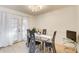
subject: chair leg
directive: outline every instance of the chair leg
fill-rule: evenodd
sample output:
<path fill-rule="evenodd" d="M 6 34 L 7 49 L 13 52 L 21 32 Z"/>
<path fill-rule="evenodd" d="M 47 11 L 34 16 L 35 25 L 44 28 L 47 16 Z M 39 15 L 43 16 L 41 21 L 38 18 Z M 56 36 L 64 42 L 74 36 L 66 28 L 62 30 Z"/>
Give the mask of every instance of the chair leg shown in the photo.
<path fill-rule="evenodd" d="M 44 53 L 47 52 L 49 52 L 49 48 L 44 46 Z"/>
<path fill-rule="evenodd" d="M 45 51 L 45 43 L 44 42 L 42 43 L 43 47 L 42 45 L 43 51 L 44 53 Z"/>
<path fill-rule="evenodd" d="M 51 47 L 51 53 L 53 53 L 53 49 Z"/>
<path fill-rule="evenodd" d="M 47 52 L 49 53 L 49 47 Z"/>
<path fill-rule="evenodd" d="M 39 48 L 41 51 L 41 44 L 39 44 Z"/>
<path fill-rule="evenodd" d="M 50 53 L 51 52 L 51 48 L 49 46 L 48 50 L 49 48 L 48 52 Z"/>
<path fill-rule="evenodd" d="M 40 44 L 40 50 L 42 50 L 42 44 Z"/>
<path fill-rule="evenodd" d="M 44 53 L 45 51 L 45 45 L 44 47 Z"/>
<path fill-rule="evenodd" d="M 29 47 L 29 43 L 28 42 L 26 43 L 27 47 Z"/>
<path fill-rule="evenodd" d="M 44 53 L 47 52 L 47 53 L 52 52 L 53 52 L 52 48 L 46 47 L 44 47 Z"/>
<path fill-rule="evenodd" d="M 46 47 L 45 46 L 45 51 L 43 52 L 48 53 L 49 49 Z"/>

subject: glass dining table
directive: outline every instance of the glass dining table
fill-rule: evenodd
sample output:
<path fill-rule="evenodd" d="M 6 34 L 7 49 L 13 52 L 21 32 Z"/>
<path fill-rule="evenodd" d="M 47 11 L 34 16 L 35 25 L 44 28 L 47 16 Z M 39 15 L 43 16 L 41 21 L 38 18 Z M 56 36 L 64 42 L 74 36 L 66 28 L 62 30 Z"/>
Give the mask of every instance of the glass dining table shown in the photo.
<path fill-rule="evenodd" d="M 42 43 L 42 49 L 44 53 L 45 51 L 45 42 L 49 42 L 52 43 L 52 37 L 47 35 L 39 34 L 35 33 L 35 40 L 37 41 L 41 41 Z"/>

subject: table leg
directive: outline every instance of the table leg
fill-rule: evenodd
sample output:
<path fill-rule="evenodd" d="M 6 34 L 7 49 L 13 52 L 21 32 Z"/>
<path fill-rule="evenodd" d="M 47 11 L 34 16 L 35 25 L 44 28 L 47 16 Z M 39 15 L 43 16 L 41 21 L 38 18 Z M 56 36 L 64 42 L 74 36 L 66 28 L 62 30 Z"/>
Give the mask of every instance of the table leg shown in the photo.
<path fill-rule="evenodd" d="M 45 43 L 46 42 L 42 41 L 42 51 L 45 52 Z"/>
<path fill-rule="evenodd" d="M 44 53 L 45 51 L 45 40 L 43 45 Z"/>

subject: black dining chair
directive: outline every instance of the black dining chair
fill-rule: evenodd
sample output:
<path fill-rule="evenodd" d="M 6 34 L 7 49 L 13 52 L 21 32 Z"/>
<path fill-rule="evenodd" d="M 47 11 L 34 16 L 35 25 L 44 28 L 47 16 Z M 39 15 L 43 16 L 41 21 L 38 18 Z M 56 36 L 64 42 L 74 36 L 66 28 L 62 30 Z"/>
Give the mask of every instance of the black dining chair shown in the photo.
<path fill-rule="evenodd" d="M 41 50 L 41 42 L 39 38 L 35 38 L 36 40 L 35 41 L 35 45 L 39 47 Z M 33 34 L 34 33 L 37 33 L 36 30 L 32 29 Z"/>
<path fill-rule="evenodd" d="M 29 46 L 29 45 L 31 37 L 30 36 L 31 32 L 34 33 L 35 33 L 34 28 L 33 30 L 27 29 L 27 44 L 26 42 L 28 48 Z M 42 43 L 39 41 L 35 41 L 35 45 L 40 45 Z M 36 39 L 37 39 L 37 38 L 36 37 Z"/>
<path fill-rule="evenodd" d="M 36 48 L 35 45 L 35 36 L 33 32 L 31 30 L 30 32 L 30 38 L 29 49 L 29 53 L 35 53 Z"/>
<path fill-rule="evenodd" d="M 56 53 L 55 43 L 56 31 L 55 31 L 53 35 L 52 42 L 51 43 L 46 41 L 45 43 L 45 47 L 43 48 L 46 50 L 45 48 L 48 48 L 49 52 L 52 51 L 50 52 Z"/>
<path fill-rule="evenodd" d="M 42 34 L 46 35 L 47 34 L 47 30 L 45 29 L 44 28 Z"/>
<path fill-rule="evenodd" d="M 38 45 L 39 48 L 41 48 L 41 42 L 40 41 L 36 41 L 35 35 L 35 31 L 32 31 L 35 29 L 31 30 L 28 29 L 27 32 L 27 40 L 28 44 L 26 44 L 29 48 L 29 52 L 32 53 L 33 51 L 33 54 L 35 49 Z M 34 50 L 31 50 L 32 49 Z"/>
<path fill-rule="evenodd" d="M 42 42 L 36 41 L 37 39 L 36 37 L 35 44 L 36 45 L 40 45 L 41 43 Z M 32 30 L 32 33 L 36 33 L 36 29 L 34 27 Z"/>
<path fill-rule="evenodd" d="M 31 39 L 30 36 L 30 31 L 32 30 L 28 29 L 27 30 L 27 44 L 26 42 L 27 47 L 29 47 L 30 39 Z"/>

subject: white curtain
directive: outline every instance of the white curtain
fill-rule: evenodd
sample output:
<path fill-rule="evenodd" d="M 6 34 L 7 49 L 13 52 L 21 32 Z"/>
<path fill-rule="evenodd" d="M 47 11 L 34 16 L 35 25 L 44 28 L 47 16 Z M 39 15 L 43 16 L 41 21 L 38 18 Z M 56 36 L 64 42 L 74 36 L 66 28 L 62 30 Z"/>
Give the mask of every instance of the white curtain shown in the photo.
<path fill-rule="evenodd" d="M 27 40 L 27 35 L 28 23 L 28 18 L 27 17 L 23 17 L 22 26 L 22 32 L 23 40 Z"/>
<path fill-rule="evenodd" d="M 27 21 L 27 17 L 24 17 L 16 15 L 3 12 L 0 12 L 0 47 L 4 47 L 10 45 L 11 45 L 16 41 L 26 40 L 27 35 L 26 37 L 27 34 L 25 33 L 27 33 L 26 30 L 28 27 Z"/>
<path fill-rule="evenodd" d="M 4 12 L 0 12 L 0 47 L 4 47 L 10 44 L 9 43 L 9 42 L 6 35 L 7 35 L 7 29 L 6 26 L 7 28 L 7 23 L 5 19 L 6 19 L 6 14 Z"/>
<path fill-rule="evenodd" d="M 19 20 L 18 16 L 11 14 L 7 14 L 6 17 L 7 18 L 6 21 L 7 25 L 6 23 L 7 27 L 6 25 L 6 34 L 7 38 L 5 39 L 9 40 L 9 44 L 12 45 L 18 38 L 18 20 Z"/>

